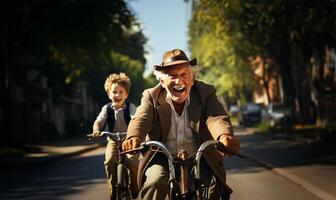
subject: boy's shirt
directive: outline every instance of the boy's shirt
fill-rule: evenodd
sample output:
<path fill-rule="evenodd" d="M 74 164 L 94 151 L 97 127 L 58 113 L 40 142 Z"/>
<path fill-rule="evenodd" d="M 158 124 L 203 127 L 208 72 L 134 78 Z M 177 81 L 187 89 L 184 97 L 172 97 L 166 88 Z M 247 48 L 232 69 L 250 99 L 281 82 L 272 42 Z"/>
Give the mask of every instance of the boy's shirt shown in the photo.
<path fill-rule="evenodd" d="M 111 105 L 113 104 L 107 104 L 103 106 L 101 111 L 97 117 L 95 121 L 95 125 L 97 123 L 101 124 L 105 124 L 107 119 L 108 114 L 108 106 L 112 106 L 110 107 L 114 110 L 115 120 L 113 130 L 114 133 L 127 131 L 127 126 L 128 126 L 125 121 L 124 112 L 124 111 L 126 108 L 126 104 L 121 108 L 117 110 Z M 135 114 L 136 110 L 136 106 L 132 103 L 130 103 L 129 109 L 131 117 Z M 103 129 L 105 127 L 100 127 L 100 129 Z"/>

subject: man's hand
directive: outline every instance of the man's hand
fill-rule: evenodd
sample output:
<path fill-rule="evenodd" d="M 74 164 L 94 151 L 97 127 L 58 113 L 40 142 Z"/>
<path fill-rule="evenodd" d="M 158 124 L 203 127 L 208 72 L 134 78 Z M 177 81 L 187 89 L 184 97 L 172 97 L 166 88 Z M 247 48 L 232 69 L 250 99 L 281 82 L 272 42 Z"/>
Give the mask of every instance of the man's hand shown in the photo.
<path fill-rule="evenodd" d="M 132 150 L 139 146 L 141 142 L 141 139 L 139 137 L 135 136 L 133 137 L 132 137 L 124 141 L 122 145 L 122 149 L 123 151 L 127 151 Z"/>
<path fill-rule="evenodd" d="M 97 131 L 97 130 L 93 132 L 92 135 L 92 139 L 93 139 L 97 138 L 101 136 L 101 131 Z"/>
<path fill-rule="evenodd" d="M 223 143 L 223 144 L 234 152 L 236 153 L 239 152 L 240 148 L 240 144 L 239 140 L 236 137 L 229 135 L 224 134 L 219 137 L 219 141 Z M 229 153 L 225 153 L 225 155 L 227 155 L 231 156 L 233 155 Z"/>

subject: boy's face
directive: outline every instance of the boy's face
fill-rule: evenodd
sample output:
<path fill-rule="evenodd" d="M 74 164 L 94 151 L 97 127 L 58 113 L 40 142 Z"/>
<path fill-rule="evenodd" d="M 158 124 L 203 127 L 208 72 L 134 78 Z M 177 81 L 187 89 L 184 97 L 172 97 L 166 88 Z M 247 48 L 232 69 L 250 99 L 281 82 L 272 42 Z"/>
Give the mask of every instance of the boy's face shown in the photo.
<path fill-rule="evenodd" d="M 128 94 L 125 88 L 122 86 L 116 83 L 113 83 L 110 90 L 108 95 L 111 100 L 113 105 L 115 109 L 118 109 L 122 107 L 124 103 L 128 96 Z"/>

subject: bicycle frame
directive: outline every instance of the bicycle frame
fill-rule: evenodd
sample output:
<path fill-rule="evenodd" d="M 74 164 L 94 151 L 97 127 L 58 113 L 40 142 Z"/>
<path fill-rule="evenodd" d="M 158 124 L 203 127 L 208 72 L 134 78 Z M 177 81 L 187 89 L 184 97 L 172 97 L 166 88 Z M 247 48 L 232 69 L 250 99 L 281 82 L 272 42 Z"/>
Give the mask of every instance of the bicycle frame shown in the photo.
<path fill-rule="evenodd" d="M 127 200 L 131 200 L 132 198 L 129 181 L 130 178 L 128 174 L 128 169 L 126 165 L 125 156 L 125 155 L 118 153 L 118 157 L 117 172 L 117 184 L 115 185 L 116 191 L 116 199 L 119 200 L 123 200 L 123 199 Z M 119 133 L 114 133 L 106 131 L 101 131 L 101 136 L 109 137 L 110 138 L 116 142 L 117 146 L 118 152 L 122 152 L 122 143 L 125 138 L 127 134 L 126 132 Z M 92 134 L 86 136 L 90 137 L 88 138 L 92 137 Z"/>
<path fill-rule="evenodd" d="M 201 145 L 197 151 L 195 159 L 195 163 L 192 164 L 195 165 L 195 182 L 196 180 L 195 187 L 196 191 L 195 196 L 196 199 L 201 199 L 201 190 L 200 179 L 201 171 L 200 173 L 201 159 L 204 151 L 211 146 L 215 146 L 217 150 L 223 152 L 223 153 L 228 152 L 243 158 L 241 154 L 236 153 L 224 146 L 221 142 L 213 140 L 208 140 Z M 148 141 L 141 143 L 139 147 L 133 150 L 127 151 L 122 152 L 122 154 L 147 150 L 149 146 L 149 150 L 153 146 L 158 147 L 161 153 L 165 155 L 168 161 L 169 177 L 169 188 L 172 192 L 175 188 L 174 184 L 176 181 L 176 175 L 174 165 L 174 160 L 172 155 L 164 144 L 158 141 Z M 182 199 L 189 199 L 189 192 L 187 188 L 188 180 L 187 182 L 188 175 L 185 173 L 188 166 L 186 164 L 182 164 L 181 169 L 180 178 L 182 185 L 180 185 L 180 192 L 174 195 L 170 194 L 170 199 L 176 197 Z M 182 153 L 179 157 L 183 163 L 187 158 L 185 152 L 181 152 Z"/>
<path fill-rule="evenodd" d="M 148 142 L 141 143 L 140 147 L 142 147 L 142 148 L 154 146 L 160 148 L 166 157 L 167 157 L 168 161 L 169 174 L 169 178 L 170 188 L 171 189 L 174 187 L 173 184 L 176 179 L 176 176 L 174 167 L 173 162 L 173 158 L 167 147 L 162 143 L 158 141 L 146 141 Z"/>

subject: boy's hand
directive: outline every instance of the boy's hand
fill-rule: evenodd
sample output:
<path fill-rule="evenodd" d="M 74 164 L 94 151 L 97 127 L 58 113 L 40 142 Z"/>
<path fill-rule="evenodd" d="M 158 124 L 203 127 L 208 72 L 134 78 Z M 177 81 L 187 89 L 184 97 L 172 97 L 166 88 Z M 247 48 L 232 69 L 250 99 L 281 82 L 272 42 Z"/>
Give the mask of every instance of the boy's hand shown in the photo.
<path fill-rule="evenodd" d="M 236 137 L 229 135 L 224 134 L 219 137 L 219 141 L 221 142 L 227 147 L 236 153 L 239 152 L 240 148 L 240 144 L 239 140 Z M 225 155 L 227 155 L 231 156 L 233 155 L 229 153 L 225 153 Z"/>
<path fill-rule="evenodd" d="M 94 131 L 92 134 L 92 139 L 93 139 L 97 138 L 101 136 L 101 131 Z"/>
<path fill-rule="evenodd" d="M 141 139 L 139 137 L 135 136 L 133 137 L 132 137 L 126 140 L 122 143 L 122 149 L 123 151 L 127 151 L 132 150 L 139 146 L 141 142 Z"/>

